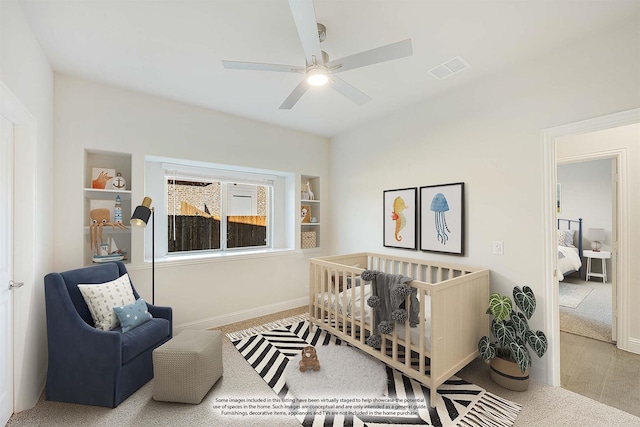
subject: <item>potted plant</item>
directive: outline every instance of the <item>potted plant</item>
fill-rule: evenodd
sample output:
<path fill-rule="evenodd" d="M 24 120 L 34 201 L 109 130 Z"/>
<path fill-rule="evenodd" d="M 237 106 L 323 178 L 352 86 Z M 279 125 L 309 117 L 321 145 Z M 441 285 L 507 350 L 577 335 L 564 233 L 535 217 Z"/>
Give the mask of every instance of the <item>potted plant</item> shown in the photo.
<path fill-rule="evenodd" d="M 533 331 L 529 328 L 528 321 L 535 311 L 536 305 L 535 296 L 531 288 L 525 286 L 521 289 L 516 285 L 513 290 L 513 296 L 516 306 L 514 307 L 510 298 L 494 292 L 490 295 L 487 313 L 493 316 L 490 329 L 495 341 L 491 340 L 489 336 L 485 336 L 480 339 L 478 346 L 480 357 L 487 361 L 491 361 L 491 375 L 494 381 L 503 387 L 513 390 L 521 391 L 528 389 L 529 377 L 528 372 L 531 365 L 531 357 L 528 346 L 541 358 L 546 352 L 548 347 L 547 338 L 542 331 Z"/>

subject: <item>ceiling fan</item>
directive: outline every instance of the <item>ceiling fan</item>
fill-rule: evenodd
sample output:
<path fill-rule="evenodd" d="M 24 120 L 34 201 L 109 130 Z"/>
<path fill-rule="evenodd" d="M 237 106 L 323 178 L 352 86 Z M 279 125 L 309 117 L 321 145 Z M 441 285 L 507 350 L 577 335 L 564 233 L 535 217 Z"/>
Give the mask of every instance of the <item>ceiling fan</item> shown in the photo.
<path fill-rule="evenodd" d="M 349 70 L 412 55 L 412 49 L 411 38 L 401 41 L 362 52 L 336 60 L 330 62 L 328 54 L 320 49 L 320 42 L 324 41 L 326 36 L 326 30 L 325 26 L 317 22 L 314 8 L 313 0 L 288 0 L 305 54 L 306 67 L 263 63 L 230 61 L 222 60 L 223 66 L 227 69 L 234 69 L 299 73 L 306 76 L 278 108 L 283 109 L 291 109 L 307 90 L 309 86 L 322 86 L 327 84 L 335 90 L 359 105 L 363 105 L 372 98 L 334 74 Z"/>

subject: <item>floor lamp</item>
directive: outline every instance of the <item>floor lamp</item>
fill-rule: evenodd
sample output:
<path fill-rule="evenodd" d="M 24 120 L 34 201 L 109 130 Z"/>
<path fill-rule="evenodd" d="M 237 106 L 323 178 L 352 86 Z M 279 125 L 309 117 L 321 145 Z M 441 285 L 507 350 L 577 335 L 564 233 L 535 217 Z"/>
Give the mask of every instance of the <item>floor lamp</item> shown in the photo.
<path fill-rule="evenodd" d="M 141 205 L 137 206 L 131 218 L 131 225 L 143 228 L 147 225 L 150 217 L 151 217 L 152 231 L 152 305 L 155 305 L 155 290 L 154 286 L 155 280 L 155 234 L 154 225 L 155 223 L 154 218 L 155 210 L 151 206 L 152 199 L 148 197 L 144 197 Z"/>

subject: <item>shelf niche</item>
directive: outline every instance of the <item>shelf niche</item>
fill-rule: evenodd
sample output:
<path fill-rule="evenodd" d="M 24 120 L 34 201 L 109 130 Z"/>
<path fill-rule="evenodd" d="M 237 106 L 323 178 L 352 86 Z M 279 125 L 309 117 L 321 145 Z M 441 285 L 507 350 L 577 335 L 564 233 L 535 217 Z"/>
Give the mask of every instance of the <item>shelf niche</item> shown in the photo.
<path fill-rule="evenodd" d="M 93 150 L 85 150 L 84 175 L 84 240 L 83 261 L 85 266 L 93 264 L 92 257 L 94 250 L 92 251 L 90 227 L 90 213 L 92 209 L 104 207 L 109 208 L 111 212 L 110 222 L 115 222 L 114 211 L 116 197 L 120 196 L 122 212 L 122 223 L 128 229 L 124 230 L 117 227 L 103 226 L 102 230 L 103 242 L 107 243 L 111 237 L 120 250 L 127 251 L 127 255 L 123 262 L 128 263 L 131 257 L 131 242 L 130 221 L 132 209 L 131 198 L 131 183 L 132 159 L 131 154 Z M 111 169 L 120 174 L 125 181 L 125 187 L 121 189 L 114 188 L 108 181 L 105 189 L 92 188 L 93 174 L 93 168 Z"/>
<path fill-rule="evenodd" d="M 300 200 L 300 215 L 299 215 L 301 239 L 301 249 L 311 249 L 320 248 L 321 224 L 321 193 L 320 178 L 316 176 L 305 175 L 301 175 Z M 311 195 L 308 190 L 309 186 L 313 195 Z"/>

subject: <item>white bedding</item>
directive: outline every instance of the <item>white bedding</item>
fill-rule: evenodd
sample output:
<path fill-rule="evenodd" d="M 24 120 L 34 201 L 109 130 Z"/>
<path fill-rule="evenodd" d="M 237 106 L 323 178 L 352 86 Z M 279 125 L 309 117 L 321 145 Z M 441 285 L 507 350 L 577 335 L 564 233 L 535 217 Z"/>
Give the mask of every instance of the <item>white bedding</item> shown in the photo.
<path fill-rule="evenodd" d="M 582 264 L 579 254 L 579 252 L 577 248 L 573 246 L 566 246 L 558 245 L 558 272 L 560 281 L 564 280 L 564 274 L 570 272 L 577 271 L 581 268 Z"/>
<path fill-rule="evenodd" d="M 341 315 L 343 312 L 343 304 L 347 304 L 347 315 L 351 317 L 354 310 L 354 316 L 355 320 L 360 320 L 362 315 L 361 304 L 361 290 L 359 286 L 355 286 L 355 304 L 353 304 L 355 310 L 351 309 L 352 290 L 348 289 L 338 294 L 337 301 L 335 296 L 331 295 L 331 301 L 335 308 L 336 301 L 338 306 L 337 310 Z M 431 307 L 430 296 L 425 295 L 425 303 L 422 311 L 425 318 L 425 350 L 430 353 L 430 311 Z M 364 320 L 367 324 L 371 323 L 371 309 L 366 302 L 371 295 L 371 285 L 365 285 L 364 300 Z M 410 329 L 411 343 L 415 345 L 419 344 L 419 327 L 414 327 Z M 404 324 L 395 322 L 395 326 L 398 337 L 404 339 L 406 328 Z M 319 294 L 317 300 L 319 304 L 324 298 L 324 307 L 329 308 L 329 293 L 326 294 Z M 346 299 L 343 300 L 343 294 Z"/>

